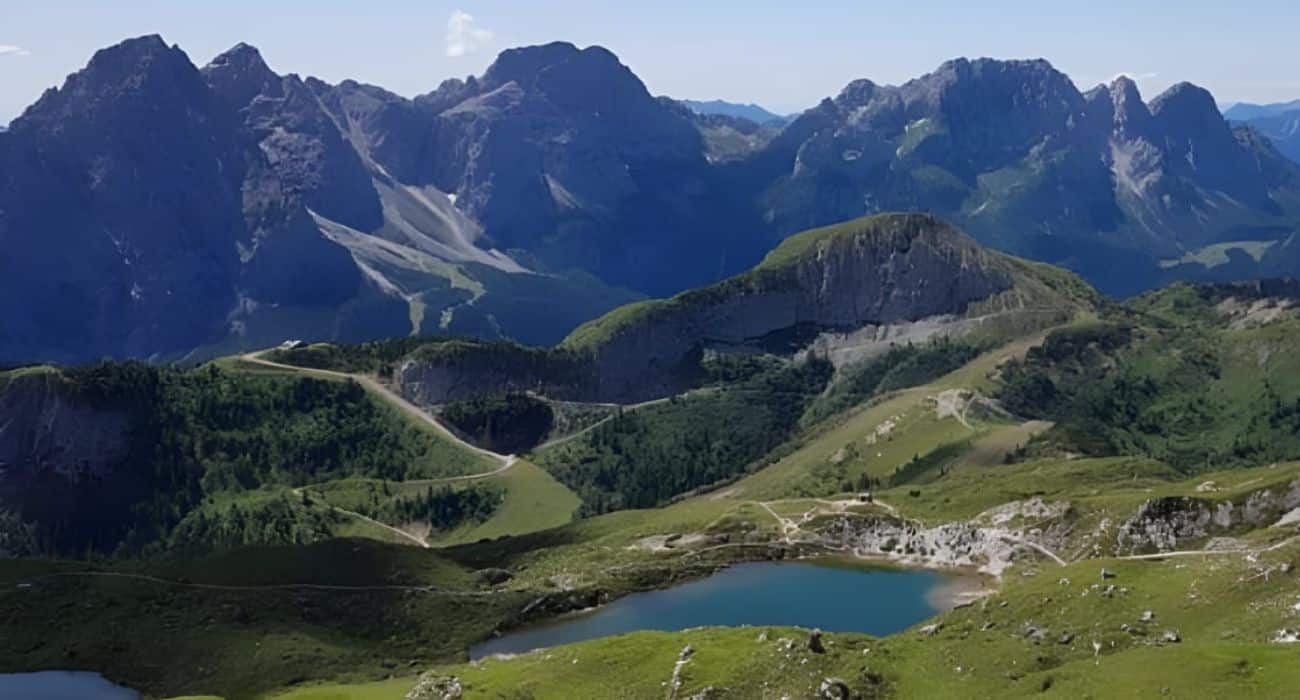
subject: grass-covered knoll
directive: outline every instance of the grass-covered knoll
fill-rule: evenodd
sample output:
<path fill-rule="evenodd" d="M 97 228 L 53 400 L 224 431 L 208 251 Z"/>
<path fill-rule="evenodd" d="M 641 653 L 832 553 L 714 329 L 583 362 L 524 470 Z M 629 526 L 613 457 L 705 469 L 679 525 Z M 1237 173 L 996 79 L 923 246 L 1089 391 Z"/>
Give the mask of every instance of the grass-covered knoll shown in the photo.
<path fill-rule="evenodd" d="M 887 394 L 817 428 L 792 445 L 789 453 L 773 455 L 777 459 L 764 469 L 746 477 L 736 484 L 736 493 L 746 498 L 767 499 L 826 496 L 889 481 L 907 465 L 951 444 L 963 443 L 976 434 L 976 429 L 963 424 L 953 416 L 939 417 L 929 399 L 933 395 L 926 386 Z"/>
<path fill-rule="evenodd" d="M 449 476 L 487 471 L 495 466 L 490 459 L 469 451 L 408 420 L 352 382 L 328 381 L 278 374 L 251 374 L 210 365 L 190 370 L 110 363 L 59 371 L 59 394 L 70 402 L 125 414 L 129 438 L 123 452 L 100 477 L 71 479 L 54 475 L 57 467 L 76 473 L 75 465 L 52 464 L 29 479 L 19 480 L 9 505 L 20 521 L 34 525 L 39 539 L 35 551 L 79 555 L 89 552 L 135 554 L 178 548 L 204 548 L 204 532 L 217 538 L 211 541 L 272 544 L 315 540 L 327 523 L 278 496 L 222 505 L 234 495 L 358 476 L 397 480 Z"/>
<path fill-rule="evenodd" d="M 571 441 L 539 451 L 536 462 L 582 496 L 586 513 L 655 506 L 686 492 L 742 474 L 749 465 L 793 435 L 807 403 L 822 390 L 832 371 L 827 363 L 815 360 L 802 363 L 780 363 L 741 381 L 723 385 L 636 410 L 622 412 Z"/>
<path fill-rule="evenodd" d="M 332 489 L 322 492 L 331 504 L 392 526 L 412 526 L 434 532 L 444 531 L 470 523 L 480 523 L 487 520 L 501 504 L 505 494 L 498 486 L 472 482 L 457 484 L 423 484 L 411 482 L 362 481 L 349 490 Z"/>
<path fill-rule="evenodd" d="M 1097 455 L 1126 454 L 1151 456 L 1185 471 L 1247 466 L 1300 457 L 1300 361 L 1292 350 L 1300 336 L 1300 322 L 1280 312 L 1224 314 L 1211 290 L 1180 286 L 1134 301 L 1128 310 L 1102 322 L 1052 333 L 1043 345 L 1005 367 L 999 397 L 1008 408 L 1022 415 L 1054 420 L 1058 424 L 1044 439 L 1055 448 Z"/>
<path fill-rule="evenodd" d="M 953 471 L 942 478 L 919 486 L 905 485 L 879 492 L 881 498 L 892 504 L 904 515 L 930 524 L 967 519 L 1001 504 L 1038 497 L 1051 501 L 1099 497 L 1116 498 L 1125 493 L 1126 505 L 1135 498 L 1139 503 L 1156 490 L 1182 493 L 1179 488 L 1183 475 L 1164 464 L 1149 459 L 1121 457 L 1082 459 L 1045 459 Z"/>
<path fill-rule="evenodd" d="M 294 348 L 278 348 L 266 353 L 266 358 L 274 362 L 302 367 L 353 373 L 371 373 L 385 375 L 390 373 L 393 365 L 416 349 L 427 345 L 448 342 L 448 337 L 427 336 L 423 337 L 405 337 L 350 344 L 315 343 Z"/>
<path fill-rule="evenodd" d="M 491 517 L 481 522 L 473 522 L 433 537 L 429 540 L 438 547 L 505 537 L 515 537 L 562 526 L 572 521 L 581 506 L 579 497 L 547 472 L 522 459 L 516 463 L 497 481 L 504 492 L 503 500 L 493 511 Z"/>
<path fill-rule="evenodd" d="M 520 376 L 533 378 L 538 383 L 567 384 L 581 382 L 585 369 L 581 355 L 557 349 L 528 346 L 509 341 L 493 341 L 441 336 L 399 338 L 353 344 L 316 343 L 292 349 L 275 349 L 266 353 L 266 359 L 279 363 L 305 368 L 330 370 L 339 372 L 376 374 L 382 377 L 390 376 L 398 365 L 406 361 L 463 366 L 468 370 L 479 368 L 505 369 Z"/>
<path fill-rule="evenodd" d="M 530 463 L 520 460 L 498 475 L 484 479 L 449 481 L 439 479 L 400 481 L 352 478 L 319 484 L 303 489 L 299 497 L 324 511 L 333 511 L 330 532 L 335 537 L 359 537 L 398 544 L 443 547 L 489 539 L 518 536 L 561 526 L 571 522 L 579 506 L 579 498 L 547 473 Z"/>

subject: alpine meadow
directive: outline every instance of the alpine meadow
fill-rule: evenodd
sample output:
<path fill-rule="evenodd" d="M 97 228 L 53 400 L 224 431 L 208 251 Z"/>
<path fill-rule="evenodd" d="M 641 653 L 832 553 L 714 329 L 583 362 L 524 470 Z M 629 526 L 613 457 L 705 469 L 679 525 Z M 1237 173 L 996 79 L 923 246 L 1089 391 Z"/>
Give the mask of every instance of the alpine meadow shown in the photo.
<path fill-rule="evenodd" d="M 941 0 L 889 12 L 838 1 L 788 7 L 522 5 L 253 7 L 237 0 L 228 7 L 25 7 L 0 35 L 0 191 L 0 697 L 48 700 L 253 700 L 1129 698 L 1294 698 L 1300 687 L 1300 108 L 1293 72 L 1300 50 L 1276 28 L 1300 19 L 1295 7 L 1259 0 L 1237 7 L 1098 6 L 1065 12 L 1004 1 L 980 11 Z M 1218 94 L 1172 77 L 1202 73 Z M 1153 71 L 1115 74 L 1142 55 Z M 345 76 L 392 79 L 394 91 Z"/>

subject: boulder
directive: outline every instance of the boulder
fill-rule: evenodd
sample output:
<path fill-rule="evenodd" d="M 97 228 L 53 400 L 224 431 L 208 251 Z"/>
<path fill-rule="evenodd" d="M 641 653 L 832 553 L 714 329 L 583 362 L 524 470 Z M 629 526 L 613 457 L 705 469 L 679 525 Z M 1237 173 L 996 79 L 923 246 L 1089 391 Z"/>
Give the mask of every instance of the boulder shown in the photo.
<path fill-rule="evenodd" d="M 828 677 L 821 682 L 818 689 L 818 698 L 824 700 L 848 700 L 851 696 L 850 689 L 846 682 L 838 678 L 832 677 Z"/>
<path fill-rule="evenodd" d="M 441 675 L 431 671 L 421 675 L 416 684 L 406 695 L 406 700 L 460 700 L 463 696 L 463 689 L 457 677 Z"/>
<path fill-rule="evenodd" d="M 486 568 L 477 571 L 476 575 L 480 582 L 493 586 L 504 583 L 512 579 L 513 575 L 508 570 L 497 568 Z"/>

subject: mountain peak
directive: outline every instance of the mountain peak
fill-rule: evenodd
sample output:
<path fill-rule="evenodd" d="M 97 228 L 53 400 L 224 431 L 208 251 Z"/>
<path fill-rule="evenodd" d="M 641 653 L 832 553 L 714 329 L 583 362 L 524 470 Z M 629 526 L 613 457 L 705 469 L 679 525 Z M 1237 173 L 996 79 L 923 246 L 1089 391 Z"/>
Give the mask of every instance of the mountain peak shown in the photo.
<path fill-rule="evenodd" d="M 868 79 L 856 79 L 846 85 L 835 99 L 835 101 L 855 106 L 867 104 L 881 89 L 877 84 Z"/>
<path fill-rule="evenodd" d="M 202 71 L 212 89 L 235 108 L 241 108 L 247 105 L 258 95 L 266 92 L 279 81 L 279 77 L 269 68 L 257 48 L 241 42 L 214 58 Z"/>
<path fill-rule="evenodd" d="M 93 65 L 97 60 L 101 61 L 135 55 L 144 55 L 169 51 L 169 47 L 159 34 L 150 34 L 126 39 L 114 45 L 96 51 L 91 60 Z"/>
<path fill-rule="evenodd" d="M 124 40 L 117 44 L 100 50 L 95 53 L 81 74 L 94 75 L 105 78 L 124 77 L 129 74 L 147 71 L 156 62 L 165 63 L 189 63 L 188 58 L 178 47 L 169 47 L 159 34 L 151 34 Z"/>
<path fill-rule="evenodd" d="M 1027 100 L 1038 102 L 1063 100 L 1072 107 L 1082 104 L 1082 97 L 1067 76 L 1056 69 L 1045 59 L 1022 59 L 1006 60 L 990 58 L 969 59 L 961 57 L 946 61 L 933 72 L 904 84 L 901 89 L 908 101 L 921 101 L 937 109 L 945 94 L 958 93 L 987 96 L 996 93 L 1013 102 Z"/>
<path fill-rule="evenodd" d="M 167 45 L 160 36 L 154 34 L 128 39 L 96 52 L 84 68 L 68 76 L 61 88 L 51 88 L 11 126 L 21 129 L 24 122 L 86 117 L 86 106 L 134 99 L 156 102 L 163 95 L 182 96 L 186 100 L 201 100 L 202 83 L 193 64 L 180 48 Z"/>
<path fill-rule="evenodd" d="M 1217 104 L 1209 91 L 1190 82 L 1181 82 L 1172 86 L 1152 101 L 1151 110 L 1156 116 L 1169 110 L 1203 112 L 1210 111 L 1219 114 Z"/>
<path fill-rule="evenodd" d="M 239 42 L 228 50 L 220 54 L 209 63 L 209 67 L 218 66 L 237 66 L 253 70 L 271 72 L 257 48 L 246 43 Z"/>
<path fill-rule="evenodd" d="M 1151 113 L 1142 99 L 1140 92 L 1135 82 L 1127 76 L 1121 74 L 1109 85 L 1108 90 L 1113 110 L 1114 129 L 1120 132 L 1132 132 L 1151 119 Z"/>
<path fill-rule="evenodd" d="M 1133 79 L 1126 75 L 1120 74 L 1110 83 L 1109 88 L 1110 93 L 1114 96 L 1123 96 L 1124 99 L 1130 99 L 1134 97 L 1140 98 L 1140 92 L 1136 83 Z"/>
<path fill-rule="evenodd" d="M 493 88 L 512 81 L 523 84 L 530 83 L 543 68 L 569 60 L 582 53 L 573 43 L 559 41 L 546 44 L 515 48 L 502 51 L 483 75 L 483 82 Z"/>

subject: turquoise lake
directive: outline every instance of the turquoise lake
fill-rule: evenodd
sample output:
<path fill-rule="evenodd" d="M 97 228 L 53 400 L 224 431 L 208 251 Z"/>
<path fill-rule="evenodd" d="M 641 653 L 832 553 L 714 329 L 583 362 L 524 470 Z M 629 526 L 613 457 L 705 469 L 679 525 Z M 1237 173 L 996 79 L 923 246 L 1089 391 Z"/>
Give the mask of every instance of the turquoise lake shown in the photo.
<path fill-rule="evenodd" d="M 30 673 L 0 674 L 0 698 L 20 700 L 139 700 L 140 695 L 134 691 L 115 685 L 97 673 L 68 671 L 44 671 Z"/>
<path fill-rule="evenodd" d="M 943 607 L 941 591 L 955 580 L 941 572 L 910 570 L 878 570 L 830 566 L 804 562 L 790 563 L 763 562 L 735 565 L 707 578 L 666 589 L 629 595 L 591 611 L 578 612 L 542 625 L 520 629 L 471 647 L 472 660 L 495 654 L 508 654 L 641 630 L 675 631 L 700 626 L 787 625 L 841 632 L 857 632 L 880 636 L 900 631 L 935 614 Z"/>

